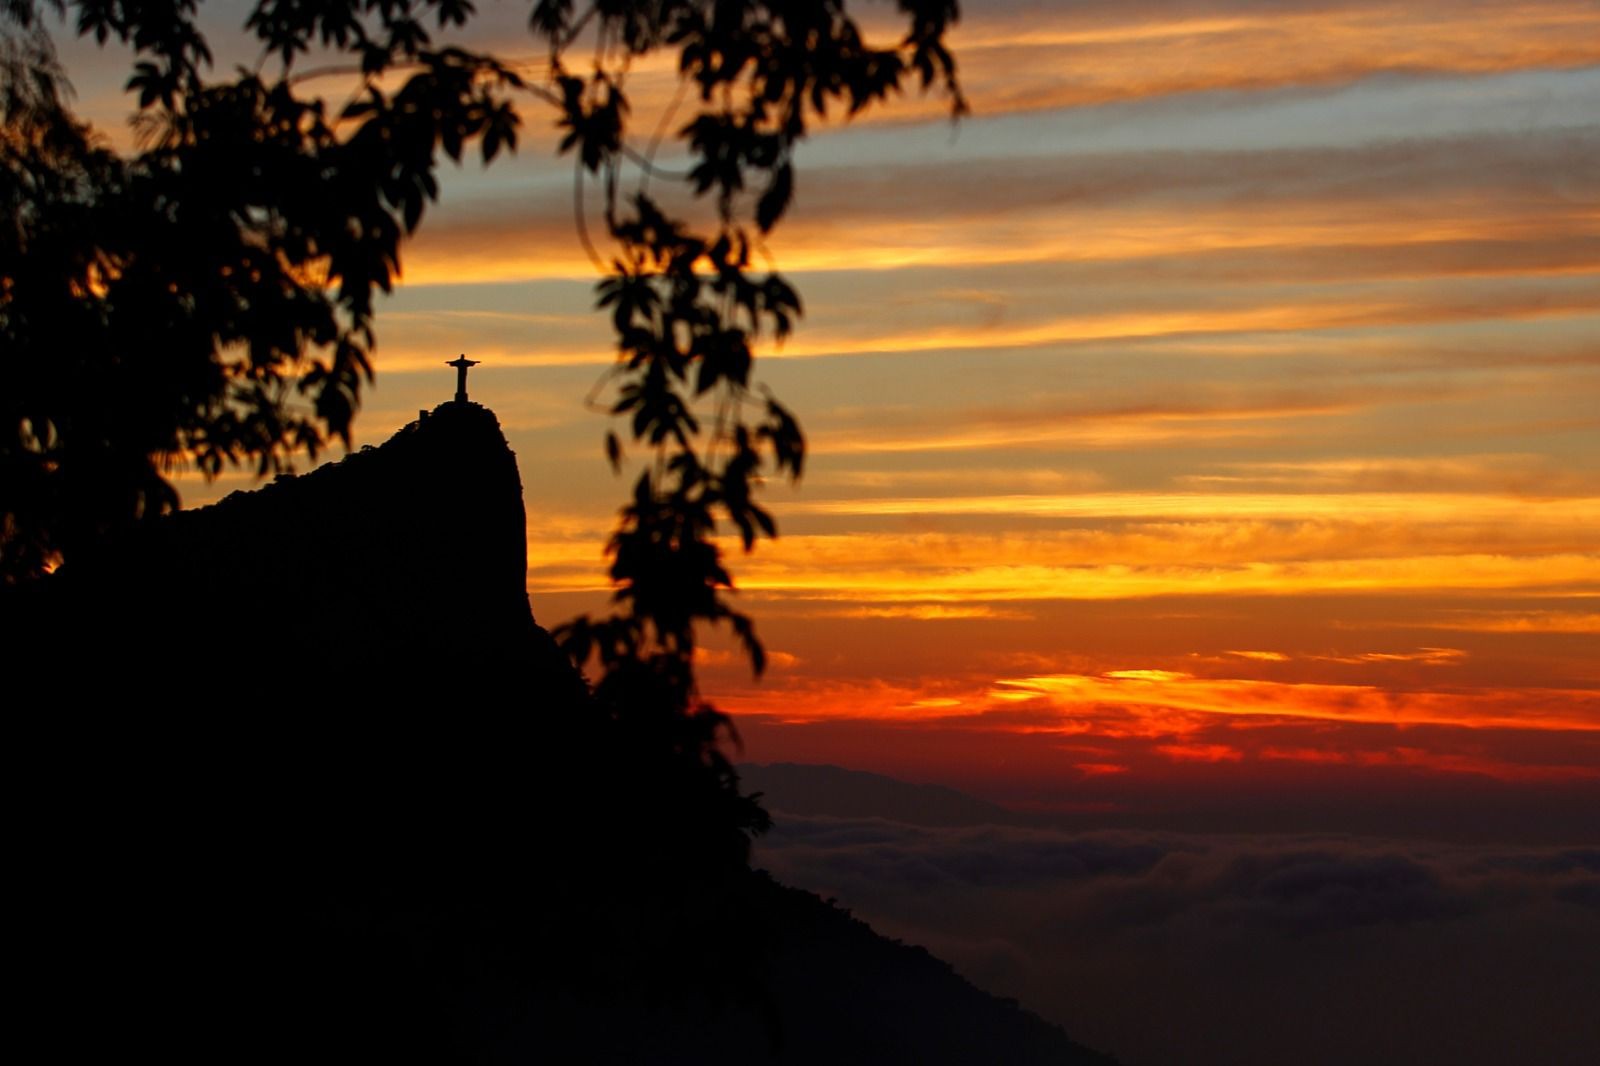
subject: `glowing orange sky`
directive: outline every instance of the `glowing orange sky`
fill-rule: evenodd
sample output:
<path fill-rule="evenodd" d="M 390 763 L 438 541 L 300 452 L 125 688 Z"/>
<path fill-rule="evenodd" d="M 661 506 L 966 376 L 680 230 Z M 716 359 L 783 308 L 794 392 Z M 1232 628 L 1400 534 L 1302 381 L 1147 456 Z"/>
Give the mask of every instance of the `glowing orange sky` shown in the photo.
<path fill-rule="evenodd" d="M 968 3 L 956 44 L 975 114 L 955 129 L 915 97 L 861 126 L 829 130 L 804 149 L 795 210 L 769 248 L 807 300 L 798 334 L 763 360 L 762 376 L 803 416 L 813 450 L 804 485 L 767 490 L 784 539 L 735 564 L 736 580 L 776 655 L 770 677 L 754 685 L 719 642 L 701 664 L 711 697 L 746 720 L 753 760 L 805 757 L 937 776 L 966 756 L 978 785 L 1025 772 L 1068 797 L 1101 781 L 1295 780 L 1283 771 L 1545 783 L 1600 778 L 1600 119 L 1600 9 L 1590 2 L 1107 3 Z M 358 428 L 374 440 L 448 395 L 454 379 L 440 364 L 462 350 L 481 360 L 472 391 L 502 417 L 527 485 L 532 604 L 547 625 L 604 600 L 601 546 L 626 483 L 604 474 L 601 420 L 581 404 L 610 355 L 606 323 L 591 312 L 593 273 L 572 235 L 570 165 L 549 160 L 547 133 L 535 127 L 509 167 L 448 174 L 444 200 L 405 259 L 405 283 L 380 314 L 379 384 Z M 84 110 L 115 122 L 114 84 L 80 54 Z M 641 112 L 669 91 L 667 71 L 640 72 Z M 919 764 L 905 753 L 939 735 L 957 747 Z M 890 728 L 903 751 L 855 740 Z M 192 486 L 197 503 L 223 488 Z"/>

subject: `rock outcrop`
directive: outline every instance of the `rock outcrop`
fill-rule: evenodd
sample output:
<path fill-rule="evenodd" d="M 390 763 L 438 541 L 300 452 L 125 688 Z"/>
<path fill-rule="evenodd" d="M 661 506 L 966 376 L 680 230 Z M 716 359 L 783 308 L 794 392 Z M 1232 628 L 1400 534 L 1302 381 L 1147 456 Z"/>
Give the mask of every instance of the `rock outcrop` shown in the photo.
<path fill-rule="evenodd" d="M 525 591 L 526 550 L 523 496 L 516 462 L 491 411 L 474 403 L 450 402 L 407 426 L 380 447 L 368 447 L 301 476 L 283 476 L 252 492 L 235 492 L 216 504 L 139 525 L 22 594 L 33 602 L 6 612 L 11 646 L 27 649 L 27 661 L 58 666 L 67 685 L 104 680 L 104 670 L 85 674 L 73 664 L 113 663 L 135 689 L 159 677 L 180 691 L 198 678 L 287 695 L 341 698 L 401 679 L 474 683 L 474 670 L 518 657 L 551 675 L 528 688 L 570 687 L 571 673 L 552 655 L 548 637 L 534 625 Z"/>

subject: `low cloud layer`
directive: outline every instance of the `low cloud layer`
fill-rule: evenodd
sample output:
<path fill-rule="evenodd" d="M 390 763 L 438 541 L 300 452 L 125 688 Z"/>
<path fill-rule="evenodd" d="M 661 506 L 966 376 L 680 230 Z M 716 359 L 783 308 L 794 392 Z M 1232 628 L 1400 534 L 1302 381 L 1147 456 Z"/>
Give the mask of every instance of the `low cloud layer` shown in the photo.
<path fill-rule="evenodd" d="M 926 946 L 984 988 L 1019 998 L 1079 1039 L 1111 1050 L 1132 1066 L 1163 1063 L 1574 1063 L 1585 1062 L 1600 1038 L 1591 1000 L 1600 989 L 1600 847 L 1532 848 L 1427 844 L 1333 836 L 1209 836 L 1155 833 L 1075 833 L 1015 826 L 921 827 L 880 820 L 779 815 L 779 828 L 759 846 L 758 860 L 782 880 L 831 896 L 887 934 Z"/>

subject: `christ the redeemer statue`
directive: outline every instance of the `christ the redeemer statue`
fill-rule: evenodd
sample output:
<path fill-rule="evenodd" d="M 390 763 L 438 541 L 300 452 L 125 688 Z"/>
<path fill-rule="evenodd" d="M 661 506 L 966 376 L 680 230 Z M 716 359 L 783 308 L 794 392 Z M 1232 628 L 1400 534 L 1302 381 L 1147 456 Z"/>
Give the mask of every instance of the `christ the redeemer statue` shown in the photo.
<path fill-rule="evenodd" d="M 445 362 L 447 366 L 455 367 L 458 373 L 456 394 L 454 398 L 456 402 L 468 402 L 468 397 L 466 387 L 466 383 L 468 368 L 479 365 L 479 361 L 467 359 L 463 353 L 455 360 Z"/>

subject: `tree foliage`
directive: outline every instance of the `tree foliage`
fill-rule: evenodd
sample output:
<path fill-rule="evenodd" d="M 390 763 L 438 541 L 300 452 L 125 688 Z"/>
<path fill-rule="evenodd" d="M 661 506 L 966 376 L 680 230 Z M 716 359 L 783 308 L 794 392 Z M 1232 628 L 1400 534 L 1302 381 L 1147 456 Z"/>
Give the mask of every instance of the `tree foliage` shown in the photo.
<path fill-rule="evenodd" d="M 728 623 L 760 672 L 765 658 L 751 621 L 725 599 L 733 583 L 715 538 L 721 522 L 749 549 L 776 526 L 755 495 L 764 473 L 799 478 L 806 444 L 795 417 L 753 379 L 754 345 L 789 334 L 802 302 L 784 277 L 752 262 L 795 196 L 795 147 L 820 120 L 857 114 L 912 84 L 947 92 L 955 112 L 963 107 L 944 33 L 958 15 L 955 0 L 896 0 L 892 39 L 875 45 L 840 0 L 535 0 L 527 28 L 548 58 L 536 71 L 452 42 L 476 15 L 470 0 L 258 0 L 245 24 L 262 51 L 255 67 L 217 76 L 194 0 L 83 0 L 53 5 L 78 34 L 128 45 L 144 149 L 126 156 L 108 149 L 62 105 L 61 77 L 33 2 L 6 0 L 0 187 L 5 238 L 0 248 L 1 574 L 8 583 L 39 575 L 115 525 L 174 508 L 177 497 L 163 474 L 188 461 L 209 475 L 242 463 L 267 473 L 343 439 L 373 369 L 375 295 L 396 283 L 402 246 L 438 195 L 438 165 L 474 152 L 486 163 L 515 148 L 525 113 L 536 104 L 551 110 L 582 182 L 600 186 L 608 253 L 581 234 L 603 271 L 597 301 L 615 328 L 619 356 L 610 374 L 610 410 L 622 427 L 606 435 L 606 453 L 618 469 L 629 446 L 648 455 L 609 546 L 617 609 L 606 619 L 580 618 L 558 634 L 574 660 L 603 666 L 596 693 L 616 714 L 649 713 L 697 750 L 708 751 L 721 718 L 697 704 L 691 663 L 698 625 Z M 674 106 L 694 209 L 678 218 L 651 191 L 655 152 L 631 141 L 630 69 L 656 52 L 674 56 L 682 87 Z M 330 82 L 355 91 L 342 106 L 324 96 Z"/>
<path fill-rule="evenodd" d="M 782 341 L 802 308 L 798 294 L 780 274 L 752 269 L 752 250 L 785 214 L 794 193 L 794 147 L 831 108 L 852 116 L 899 89 L 907 77 L 944 85 L 960 108 L 953 63 L 941 40 L 957 9 L 950 0 L 902 0 L 898 6 L 909 27 L 900 43 L 872 48 L 840 0 L 804 4 L 765 2 L 597 4 L 579 12 L 571 2 L 548 0 L 534 5 L 533 23 L 549 44 L 552 76 L 560 91 L 565 149 L 604 186 L 607 230 L 617 249 L 599 289 L 601 307 L 609 310 L 620 346 L 613 414 L 625 419 L 630 437 L 655 449 L 655 462 L 639 475 L 610 547 L 619 610 L 604 620 L 581 618 L 561 629 L 560 638 L 578 662 L 597 654 L 604 669 L 598 695 L 618 706 L 690 708 L 695 700 L 692 667 L 697 622 L 728 623 L 760 673 L 766 658 L 750 618 L 732 608 L 722 593 L 733 586 L 714 538 L 719 517 L 732 524 L 746 550 L 777 529 L 753 492 L 766 470 L 797 479 L 802 474 L 806 445 L 796 419 L 774 396 L 753 388 L 753 344 L 763 335 Z M 652 161 L 630 150 L 626 138 L 628 64 L 659 47 L 676 50 L 684 88 L 698 97 L 679 133 L 690 154 L 687 184 L 712 207 L 709 223 L 698 227 L 671 215 L 644 188 L 623 198 L 621 172 L 631 160 L 650 173 Z M 584 78 L 567 71 L 564 51 L 590 21 L 597 41 L 594 69 Z M 623 448 L 615 432 L 607 435 L 607 452 L 615 465 Z M 691 716 L 704 726 L 721 720 L 701 706 Z M 709 426 L 695 412 L 710 400 Z M 634 699 L 642 686 L 655 698 Z"/>
<path fill-rule="evenodd" d="M 515 129 L 518 115 L 502 91 L 517 81 L 491 60 L 450 49 L 427 51 L 393 5 L 383 5 L 392 52 L 363 52 L 374 78 L 402 60 L 415 68 L 394 92 L 377 91 L 336 115 L 322 98 L 303 96 L 287 66 L 271 79 L 256 70 L 209 82 L 210 51 L 196 26 L 194 3 L 89 3 L 72 10 L 79 33 L 126 41 L 138 57 L 127 87 L 136 94 L 146 150 L 124 157 L 108 149 L 62 105 L 59 71 L 36 13 L 24 2 L 9 5 L 4 74 L 5 137 L 0 182 L 6 232 L 0 251 L 0 342 L 4 347 L 0 467 L 5 471 L 0 572 L 9 583 L 37 575 L 121 523 L 173 509 L 178 498 L 164 475 L 185 462 L 213 476 L 229 465 L 251 464 L 261 473 L 285 469 L 302 449 L 314 458 L 332 437 L 349 443 L 351 420 L 372 369 L 374 295 L 393 287 L 402 243 L 437 193 L 438 153 L 458 158 L 474 138 L 490 159 Z M 309 5 L 330 15 L 340 5 Z"/>

